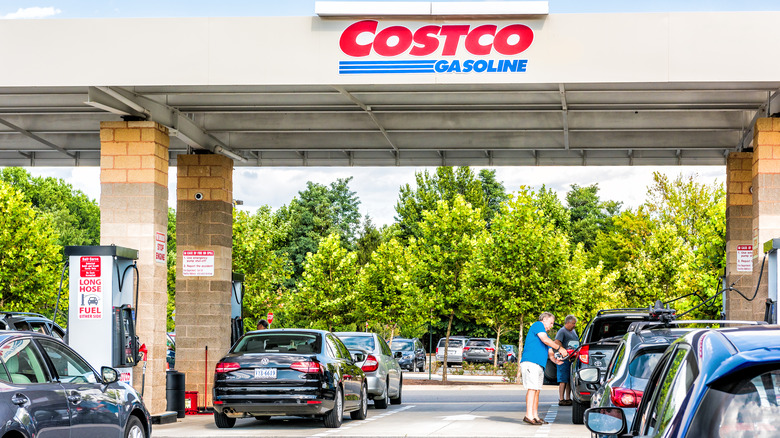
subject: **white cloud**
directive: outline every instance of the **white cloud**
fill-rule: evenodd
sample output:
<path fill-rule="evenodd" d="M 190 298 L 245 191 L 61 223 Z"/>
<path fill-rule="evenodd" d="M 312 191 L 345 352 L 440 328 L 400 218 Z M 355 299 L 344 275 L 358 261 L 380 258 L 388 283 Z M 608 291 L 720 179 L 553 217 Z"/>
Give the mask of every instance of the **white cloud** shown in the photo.
<path fill-rule="evenodd" d="M 3 15 L 0 15 L 0 19 L 37 19 L 50 17 L 61 13 L 62 11 L 54 7 L 30 7 L 28 8 L 20 8 L 15 12 Z"/>

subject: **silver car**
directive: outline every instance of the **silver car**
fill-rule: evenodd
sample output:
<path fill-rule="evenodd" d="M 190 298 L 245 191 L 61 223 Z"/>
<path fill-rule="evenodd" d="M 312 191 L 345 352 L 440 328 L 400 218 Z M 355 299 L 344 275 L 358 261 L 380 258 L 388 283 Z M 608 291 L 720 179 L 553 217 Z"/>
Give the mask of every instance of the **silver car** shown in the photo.
<path fill-rule="evenodd" d="M 460 336 L 450 336 L 447 352 L 447 364 L 462 364 L 463 360 L 463 349 L 468 339 L 468 338 Z M 443 362 L 444 360 L 445 344 L 446 338 L 441 338 L 436 349 L 436 362 Z"/>
<path fill-rule="evenodd" d="M 389 403 L 393 404 L 402 404 L 402 371 L 390 348 L 381 336 L 368 332 L 336 332 L 335 334 L 347 347 L 357 360 L 356 365 L 360 366 L 365 373 L 368 384 L 368 394 L 377 409 L 386 409 Z"/>

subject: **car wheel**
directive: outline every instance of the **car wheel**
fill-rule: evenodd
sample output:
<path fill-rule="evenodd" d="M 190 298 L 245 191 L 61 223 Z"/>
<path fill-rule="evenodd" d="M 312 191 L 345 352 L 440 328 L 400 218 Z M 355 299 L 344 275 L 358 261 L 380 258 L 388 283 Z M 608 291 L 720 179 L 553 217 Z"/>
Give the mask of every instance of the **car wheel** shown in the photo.
<path fill-rule="evenodd" d="M 585 411 L 590 407 L 588 403 L 583 403 L 573 400 L 572 409 L 572 424 L 584 424 L 584 415 Z"/>
<path fill-rule="evenodd" d="M 329 413 L 325 415 L 324 419 L 324 423 L 325 427 L 330 428 L 338 428 L 342 425 L 343 417 L 343 398 L 340 387 L 337 386 L 336 391 L 334 402 L 334 407 Z"/>
<path fill-rule="evenodd" d="M 424 372 L 425 364 L 423 361 L 418 368 L 418 372 Z"/>
<path fill-rule="evenodd" d="M 124 438 L 146 438 L 146 432 L 140 420 L 135 416 L 130 416 L 125 429 Z"/>
<path fill-rule="evenodd" d="M 214 419 L 215 423 L 218 428 L 231 428 L 236 424 L 236 419 L 229 417 L 223 413 L 214 412 Z"/>
<path fill-rule="evenodd" d="M 368 397 L 366 384 L 364 383 L 361 390 L 360 407 L 357 411 L 354 411 L 350 413 L 351 418 L 357 420 L 363 420 L 367 417 L 368 403 Z"/>
<path fill-rule="evenodd" d="M 376 398 L 373 400 L 375 409 L 385 409 L 388 407 L 389 385 L 386 385 L 382 395 L 380 397 Z"/>
<path fill-rule="evenodd" d="M 390 398 L 390 403 L 394 405 L 400 405 L 402 402 L 402 398 L 403 380 L 402 375 L 399 380 L 399 384 L 397 397 L 393 398 Z"/>

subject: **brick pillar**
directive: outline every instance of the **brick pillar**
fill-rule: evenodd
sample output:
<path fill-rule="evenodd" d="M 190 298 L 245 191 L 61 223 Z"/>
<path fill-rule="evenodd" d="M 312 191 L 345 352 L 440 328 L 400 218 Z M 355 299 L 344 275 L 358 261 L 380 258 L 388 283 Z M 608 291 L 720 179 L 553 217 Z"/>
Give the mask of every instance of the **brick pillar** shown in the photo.
<path fill-rule="evenodd" d="M 753 234 L 754 272 L 756 280 L 764 256 L 763 249 L 763 243 L 773 238 L 780 238 L 780 118 L 762 118 L 757 121 L 754 129 L 752 178 L 753 194 Z M 766 299 L 768 295 L 767 279 L 767 267 L 765 266 L 762 280 L 755 300 L 747 305 L 747 310 L 751 312 L 751 319 L 762 320 L 764 316 Z M 749 298 L 755 289 L 755 280 L 753 286 L 749 291 Z"/>
<path fill-rule="evenodd" d="M 164 412 L 166 408 L 166 372 L 167 266 L 154 260 L 155 232 L 167 234 L 168 188 L 168 157 L 169 137 L 167 128 L 154 122 L 101 122 L 101 195 L 100 199 L 101 219 L 101 246 L 114 244 L 138 250 L 139 292 L 137 315 L 137 334 L 141 343 L 146 344 L 148 350 L 144 397 L 147 408 L 153 414 Z M 136 366 L 133 371 L 134 385 L 140 392 L 142 366 Z"/>
<path fill-rule="evenodd" d="M 753 197 L 751 193 L 752 177 L 753 153 L 749 152 L 730 153 L 727 159 L 727 178 L 726 185 L 727 189 L 726 218 L 726 255 L 727 259 L 726 276 L 726 282 L 743 292 L 754 287 L 754 275 L 750 272 L 737 272 L 737 246 L 752 244 L 753 210 Z M 746 308 L 747 302 L 734 292 L 728 292 L 726 296 L 726 310 L 727 318 L 734 319 L 750 319 Z"/>
<path fill-rule="evenodd" d="M 176 324 L 177 342 L 176 369 L 186 374 L 186 390 L 199 392 L 199 406 L 211 406 L 211 392 L 215 363 L 229 350 L 231 333 L 230 320 L 231 312 L 232 274 L 232 180 L 233 161 L 226 157 L 212 154 L 178 155 L 177 174 L 177 269 L 176 292 Z M 199 251 L 214 251 L 214 276 L 183 276 L 183 251 Z M 208 347 L 208 359 L 206 363 L 206 347 Z M 208 389 L 204 384 L 207 377 Z"/>

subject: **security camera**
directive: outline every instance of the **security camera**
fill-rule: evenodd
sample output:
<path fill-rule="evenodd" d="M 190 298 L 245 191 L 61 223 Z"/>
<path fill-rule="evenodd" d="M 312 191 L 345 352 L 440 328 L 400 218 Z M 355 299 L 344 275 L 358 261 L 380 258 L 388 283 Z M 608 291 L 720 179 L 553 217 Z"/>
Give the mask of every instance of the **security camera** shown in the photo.
<path fill-rule="evenodd" d="M 199 200 L 198 201 L 203 199 L 203 194 L 199 192 L 195 194 L 195 200 Z"/>

